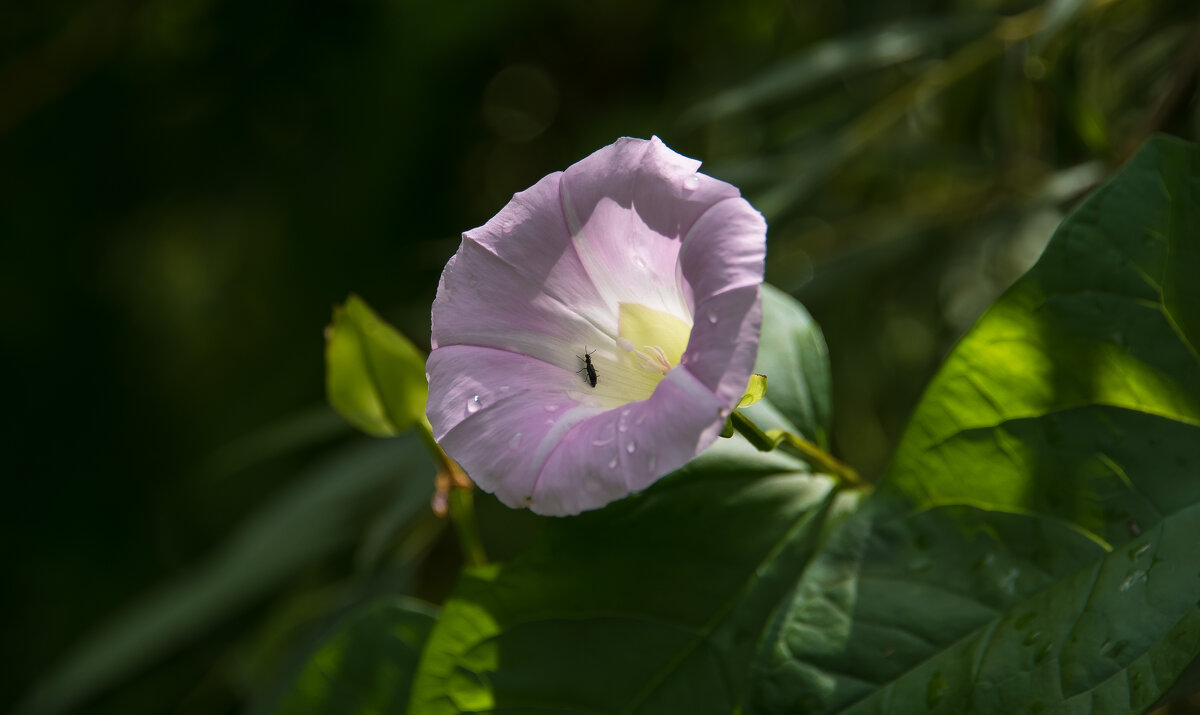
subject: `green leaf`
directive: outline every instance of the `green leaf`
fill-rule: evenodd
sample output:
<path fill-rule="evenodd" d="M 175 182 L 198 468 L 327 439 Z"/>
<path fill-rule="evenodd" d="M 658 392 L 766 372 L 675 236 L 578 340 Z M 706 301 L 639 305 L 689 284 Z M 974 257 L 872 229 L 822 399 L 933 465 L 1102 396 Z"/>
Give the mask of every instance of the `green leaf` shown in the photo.
<path fill-rule="evenodd" d="M 357 296 L 351 295 L 345 304 L 334 309 L 333 323 L 327 330 L 326 361 L 326 390 L 329 403 L 356 427 L 373 436 L 394 436 L 424 417 L 428 388 L 424 373 L 425 358 L 409 341 L 381 319 Z"/>
<path fill-rule="evenodd" d="M 992 307 L 953 352 L 919 404 L 882 489 L 837 533 L 801 579 L 792 601 L 780 611 L 758 653 L 750 712 L 1144 712 L 1165 693 L 1200 652 L 1200 549 L 1200 363 L 1187 325 L 1198 303 L 1187 292 L 1197 273 L 1200 147 L 1160 136 L 1061 225 L 1038 264 Z"/>
<path fill-rule="evenodd" d="M 1192 325 L 1200 305 L 1190 293 L 1200 272 L 1200 207 L 1195 197 L 1200 147 L 1161 136 L 1155 139 L 1115 178 L 1099 190 L 1060 226 L 1039 262 L 989 309 L 956 349 L 930 385 L 906 431 L 890 469 L 890 484 L 919 505 L 967 503 L 991 509 L 1033 513 L 1067 521 L 1110 543 L 1128 538 L 1127 519 L 1146 525 L 1155 522 L 1165 497 L 1194 479 L 1195 465 L 1162 464 L 1166 428 L 1200 428 L 1200 359 L 1184 325 Z M 1131 477 L 1130 469 L 1165 469 L 1176 478 L 1144 485 Z"/>
<path fill-rule="evenodd" d="M 381 714 L 392 713 L 403 715 L 407 710 L 412 679 L 421 650 L 436 619 L 436 609 L 416 600 L 404 598 L 389 598 L 349 614 L 332 635 L 314 651 L 274 712 L 280 713 Z"/>
<path fill-rule="evenodd" d="M 427 646 L 414 686 L 412 714 L 508 711 L 664 713 L 728 712 L 739 703 L 750 657 L 768 613 L 788 589 L 816 547 L 836 500 L 830 481 L 800 472 L 798 463 L 776 453 L 762 455 L 740 440 L 724 441 L 646 492 L 584 516 L 554 521 L 539 544 L 507 564 L 468 570 L 447 602 Z"/>
<path fill-rule="evenodd" d="M 760 401 L 765 397 L 767 386 L 767 379 L 765 375 L 756 373 L 751 375 L 745 393 L 737 405 L 738 409 L 748 407 Z"/>
<path fill-rule="evenodd" d="M 764 428 L 777 428 L 801 434 L 823 447 L 828 447 L 828 437 L 831 426 L 831 381 L 828 352 L 821 330 L 801 304 L 787 294 L 765 283 L 763 289 L 763 326 L 755 372 L 767 376 L 766 399 L 745 410 L 747 416 Z"/>

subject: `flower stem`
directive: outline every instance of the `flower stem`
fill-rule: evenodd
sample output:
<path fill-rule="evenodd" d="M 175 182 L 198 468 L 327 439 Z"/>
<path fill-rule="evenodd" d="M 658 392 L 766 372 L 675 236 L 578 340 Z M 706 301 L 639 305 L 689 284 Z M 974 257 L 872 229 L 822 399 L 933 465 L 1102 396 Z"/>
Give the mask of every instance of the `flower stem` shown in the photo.
<path fill-rule="evenodd" d="M 853 468 L 837 459 L 815 444 L 799 436 L 784 430 L 773 430 L 765 432 L 755 424 L 739 410 L 734 410 L 731 416 L 731 421 L 736 431 L 740 433 L 754 446 L 761 451 L 772 451 L 781 444 L 786 444 L 811 462 L 816 469 L 842 479 L 849 487 L 862 489 L 870 487 Z"/>
<path fill-rule="evenodd" d="M 488 562 L 478 530 L 473 502 L 474 490 L 458 488 L 451 490 L 449 497 L 449 512 L 461 545 L 466 563 L 470 566 L 486 566 Z"/>
<path fill-rule="evenodd" d="M 473 484 L 462 468 L 443 451 L 434 438 L 430 424 L 423 418 L 416 425 L 416 431 L 433 457 L 437 468 L 437 492 L 434 498 L 434 512 L 443 517 L 448 513 L 457 533 L 465 562 L 471 566 L 485 566 L 488 562 L 476 522 L 473 498 Z"/>

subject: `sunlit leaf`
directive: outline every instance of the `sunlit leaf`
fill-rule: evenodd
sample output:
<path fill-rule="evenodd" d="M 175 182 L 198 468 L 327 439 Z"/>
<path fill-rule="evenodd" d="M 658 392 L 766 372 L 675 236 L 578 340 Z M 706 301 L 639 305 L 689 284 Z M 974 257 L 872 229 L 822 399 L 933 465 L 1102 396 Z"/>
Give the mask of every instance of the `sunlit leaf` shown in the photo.
<path fill-rule="evenodd" d="M 765 396 L 767 387 L 767 376 L 756 373 L 752 374 L 745 393 L 738 404 L 738 408 L 743 408 L 748 407 L 760 401 Z"/>
<path fill-rule="evenodd" d="M 344 306 L 335 307 L 333 322 L 327 331 L 326 362 L 326 390 L 330 404 L 355 426 L 374 436 L 392 436 L 407 428 L 424 415 L 427 393 L 427 383 L 424 376 L 425 359 L 409 341 L 375 314 L 359 297 L 351 295 Z"/>
<path fill-rule="evenodd" d="M 1200 529 L 1200 361 L 1185 325 L 1196 306 L 1180 283 L 1194 281 L 1200 221 L 1200 147 L 1159 137 L 1062 224 L 1038 264 L 993 306 L 958 346 L 925 394 L 896 454 L 885 488 L 840 531 L 807 572 L 759 652 L 751 712 L 1142 712 L 1156 702 L 1200 652 L 1200 551 L 1194 546 Z"/>

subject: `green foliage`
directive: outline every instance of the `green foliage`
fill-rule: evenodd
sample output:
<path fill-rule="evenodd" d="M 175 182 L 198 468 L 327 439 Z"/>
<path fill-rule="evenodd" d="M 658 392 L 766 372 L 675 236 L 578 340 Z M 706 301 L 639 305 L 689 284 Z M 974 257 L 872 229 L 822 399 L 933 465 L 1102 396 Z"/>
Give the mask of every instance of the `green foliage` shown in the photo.
<path fill-rule="evenodd" d="M 1026 712 L 1055 711 L 1142 712 L 1159 699 L 1200 652 L 1200 554 L 1195 547 L 1200 519 L 1200 360 L 1178 318 L 1196 307 L 1172 299 L 1182 273 L 1176 263 L 1192 261 L 1200 239 L 1195 193 L 1200 175 L 1200 146 L 1158 137 L 1115 179 L 1095 194 L 1061 226 L 1039 263 L 994 306 L 954 351 L 920 403 L 882 491 L 838 533 L 808 571 L 759 652 L 752 712 Z"/>
<path fill-rule="evenodd" d="M 428 643 L 414 689 L 412 713 L 512 710 L 619 712 L 730 712 L 744 686 L 750 657 L 770 609 L 789 588 L 815 550 L 836 502 L 830 480 L 812 477 L 790 459 L 762 455 L 740 442 L 725 442 L 648 491 L 600 511 L 552 525 L 541 542 L 509 564 L 466 571 Z"/>
<path fill-rule="evenodd" d="M 357 296 L 351 295 L 344 305 L 335 308 L 332 323 L 327 330 L 326 361 L 326 392 L 330 404 L 350 422 L 368 434 L 383 437 L 394 436 L 423 418 L 427 396 L 427 385 L 424 375 L 424 358 L 410 341 L 381 319 Z"/>
<path fill-rule="evenodd" d="M 1039 263 L 978 322 L 929 386 L 880 490 L 863 502 L 784 454 L 754 452 L 742 441 L 725 441 L 642 494 L 579 517 L 552 521 L 536 543 L 509 563 L 467 569 L 426 642 L 412 685 L 411 713 L 506 712 L 942 712 L 1143 711 L 1161 699 L 1200 652 L 1200 553 L 1194 546 L 1200 527 L 1200 359 L 1192 348 L 1194 304 L 1187 300 L 1186 269 L 1195 259 L 1199 147 L 1160 137 L 1064 222 Z M 764 323 L 773 326 L 755 369 L 773 375 L 761 415 L 819 432 L 828 421 L 828 383 L 821 337 L 800 307 L 768 289 Z M 336 652 L 353 646 L 353 635 L 341 635 Z M 804 363 L 807 379 L 788 380 Z"/>
<path fill-rule="evenodd" d="M 433 468 L 424 461 L 422 447 L 413 434 L 395 440 L 362 442 L 346 447 L 299 474 L 293 486 L 231 531 L 225 542 L 193 569 L 147 594 L 130 608 L 113 617 L 66 654 L 58 666 L 40 678 L 21 712 L 54 713 L 67 711 L 159 659 L 165 658 L 273 590 L 280 588 L 306 569 L 355 543 L 368 544 L 387 519 L 410 521 L 429 503 Z M 397 464 L 425 464 L 426 475 L 397 480 Z M 372 507 L 386 503 L 390 508 L 377 515 Z"/>
<path fill-rule="evenodd" d="M 406 712 L 410 694 L 409 686 L 422 648 L 437 617 L 437 611 L 414 599 L 386 598 L 351 613 L 340 623 L 338 629 L 312 653 L 306 664 L 274 711 L 278 713 L 349 715 L 356 713 L 401 714 Z"/>

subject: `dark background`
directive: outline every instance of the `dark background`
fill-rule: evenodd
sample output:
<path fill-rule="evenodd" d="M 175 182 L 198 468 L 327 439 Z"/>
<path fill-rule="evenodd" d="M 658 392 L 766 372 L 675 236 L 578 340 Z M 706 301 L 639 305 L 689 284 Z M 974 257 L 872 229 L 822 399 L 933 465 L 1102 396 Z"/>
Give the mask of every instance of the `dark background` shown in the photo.
<path fill-rule="evenodd" d="M 41 688 L 60 700 L 26 700 L 27 711 L 226 712 L 261 703 L 330 616 L 379 592 L 407 592 L 435 601 L 449 589 L 459 561 L 452 537 L 423 512 L 388 511 L 390 495 L 417 505 L 427 499 L 432 467 L 405 458 L 407 447 L 354 436 L 323 404 L 323 330 L 334 304 L 356 291 L 425 350 L 436 280 L 463 230 L 483 223 L 515 192 L 623 135 L 659 137 L 742 190 L 770 221 L 768 280 L 800 297 L 824 328 L 834 363 L 836 442 L 842 457 L 876 480 L 922 388 L 953 341 L 1036 256 L 1061 216 L 1156 131 L 1200 137 L 1196 71 L 1200 58 L 1200 15 L 1193 0 L 1031 1 L 973 0 L 569 3 L 352 1 L 100 0 L 0 5 L 0 296 L 5 307 L 0 346 L 5 365 L 4 630 L 0 707 L 6 709 Z M 485 535 L 501 557 L 537 524 L 481 498 Z"/>

